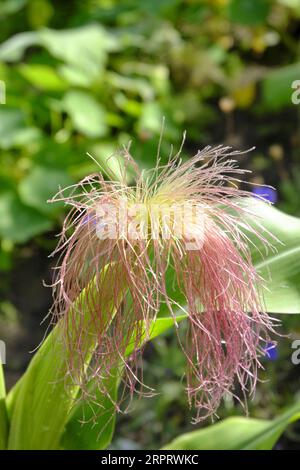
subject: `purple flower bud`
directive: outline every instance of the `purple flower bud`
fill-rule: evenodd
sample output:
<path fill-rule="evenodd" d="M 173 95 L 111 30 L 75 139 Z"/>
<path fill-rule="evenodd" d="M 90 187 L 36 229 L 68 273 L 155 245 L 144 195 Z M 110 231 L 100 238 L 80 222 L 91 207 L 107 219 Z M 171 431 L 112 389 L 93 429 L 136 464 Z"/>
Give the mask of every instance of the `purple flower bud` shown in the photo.
<path fill-rule="evenodd" d="M 267 360 L 272 361 L 274 361 L 278 359 L 278 350 L 276 344 L 272 342 L 269 342 L 264 349 Z"/>
<path fill-rule="evenodd" d="M 252 189 L 252 193 L 256 196 L 258 196 L 261 200 L 261 198 L 267 201 L 272 203 L 276 203 L 278 198 L 277 195 L 277 191 L 274 189 L 270 187 L 264 186 L 256 186 Z"/>

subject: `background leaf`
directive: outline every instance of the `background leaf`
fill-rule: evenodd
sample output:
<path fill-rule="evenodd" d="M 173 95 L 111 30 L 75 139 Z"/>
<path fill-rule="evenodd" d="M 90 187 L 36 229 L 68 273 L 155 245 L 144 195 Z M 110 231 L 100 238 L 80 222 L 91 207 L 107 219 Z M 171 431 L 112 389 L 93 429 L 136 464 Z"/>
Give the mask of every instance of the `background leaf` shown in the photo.
<path fill-rule="evenodd" d="M 0 200 L 0 236 L 17 243 L 23 243 L 25 242 L 34 236 L 52 228 L 52 223 L 48 218 L 36 210 L 23 204 L 16 194 L 13 192 L 7 192 L 2 194 Z"/>
<path fill-rule="evenodd" d="M 166 450 L 271 450 L 282 433 L 290 423 L 300 418 L 300 403 L 297 403 L 276 419 L 272 421 L 252 419 L 241 417 L 236 417 L 228 418 L 217 424 L 189 433 L 182 435 L 163 448 Z"/>
<path fill-rule="evenodd" d="M 270 4 L 268 0 L 230 0 L 229 5 L 229 16 L 232 21 L 248 25 L 255 25 L 259 24 L 264 23 L 266 19 L 270 9 Z"/>
<path fill-rule="evenodd" d="M 23 178 L 19 186 L 19 191 L 20 197 L 23 203 L 46 214 L 51 214 L 56 213 L 61 210 L 62 204 L 52 204 L 46 202 L 53 197 L 53 195 L 57 193 L 60 187 L 63 188 L 69 186 L 72 182 L 72 180 L 65 171 L 57 169 L 49 168 L 35 165 L 25 178 Z"/>
<path fill-rule="evenodd" d="M 25 117 L 24 113 L 19 109 L 6 106 L 5 107 L 1 106 L 0 109 L 0 147 L 6 149 L 14 146 L 18 147 L 19 146 L 25 145 L 39 138 L 40 132 L 36 129 L 26 124 Z"/>
<path fill-rule="evenodd" d="M 64 90 L 68 88 L 68 83 L 63 79 L 59 75 L 52 66 L 41 64 L 22 64 L 18 69 L 19 73 L 34 86 L 42 90 L 53 91 L 59 91 Z"/>
<path fill-rule="evenodd" d="M 80 132 L 89 137 L 101 137 L 107 133 L 106 114 L 103 106 L 98 103 L 92 95 L 82 91 L 69 91 L 64 97 L 63 104 L 64 108 L 71 118 L 75 129 Z"/>

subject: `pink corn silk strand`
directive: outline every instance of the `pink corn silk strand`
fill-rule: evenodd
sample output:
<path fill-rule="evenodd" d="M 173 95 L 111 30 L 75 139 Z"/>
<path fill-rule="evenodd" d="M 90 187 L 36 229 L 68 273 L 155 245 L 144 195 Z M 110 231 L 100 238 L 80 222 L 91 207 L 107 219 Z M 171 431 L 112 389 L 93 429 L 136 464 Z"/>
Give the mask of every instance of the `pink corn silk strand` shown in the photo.
<path fill-rule="evenodd" d="M 119 158 L 137 174 L 135 187 L 127 187 L 125 173 L 121 182 L 105 181 L 100 173 L 86 178 L 76 185 L 59 192 L 52 201 L 63 201 L 73 207 L 65 219 L 59 243 L 53 254 L 60 253 L 60 261 L 55 273 L 54 291 L 53 322 L 63 319 L 63 335 L 68 356 L 68 373 L 81 387 L 84 396 L 89 396 L 85 386 L 92 377 L 103 392 L 109 394 L 103 387 L 103 378 L 109 377 L 111 371 L 121 370 L 124 384 L 132 393 L 143 389 L 142 370 L 139 360 L 143 335 L 149 338 L 151 322 L 155 319 L 162 301 L 167 304 L 176 324 L 175 313 L 176 302 L 172 300 L 166 285 L 166 272 L 171 262 L 178 287 L 186 297 L 189 326 L 185 343 L 178 337 L 187 360 L 187 390 L 190 404 L 196 407 L 195 422 L 215 413 L 225 392 L 234 394 L 234 385 L 237 380 L 243 393 L 254 391 L 257 379 L 257 369 L 261 366 L 259 358 L 273 328 L 273 323 L 267 314 L 261 300 L 263 282 L 252 264 L 245 229 L 259 240 L 268 249 L 272 248 L 266 238 L 271 236 L 257 221 L 257 229 L 243 221 L 243 214 L 248 215 L 252 212 L 239 203 L 250 196 L 249 192 L 238 189 L 239 179 L 244 173 L 231 158 L 240 153 L 219 145 L 215 148 L 207 147 L 184 164 L 175 156 L 163 168 L 158 165 L 148 179 L 142 174 L 126 148 Z M 183 240 L 177 241 L 172 235 L 169 240 L 156 239 L 136 240 L 129 237 L 100 240 L 96 233 L 97 209 L 107 202 L 119 209 L 123 197 L 136 203 L 154 200 L 169 204 L 183 204 L 187 202 L 202 209 L 204 214 L 202 246 L 195 250 L 186 250 Z M 95 347 L 92 361 L 86 364 L 86 329 L 92 334 Z M 128 292 L 120 306 L 119 292 L 125 278 Z M 125 356 L 129 344 L 133 351 L 129 359 Z M 108 266 L 105 276 L 101 273 Z M 78 302 L 83 289 L 85 293 Z M 107 303 L 107 297 L 114 300 Z"/>

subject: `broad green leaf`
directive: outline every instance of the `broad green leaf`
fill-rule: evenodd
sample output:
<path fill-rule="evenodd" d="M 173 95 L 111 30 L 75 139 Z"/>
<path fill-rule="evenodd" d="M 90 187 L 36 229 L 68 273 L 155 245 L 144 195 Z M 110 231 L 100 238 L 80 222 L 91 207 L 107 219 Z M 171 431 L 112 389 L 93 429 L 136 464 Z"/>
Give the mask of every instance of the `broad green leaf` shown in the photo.
<path fill-rule="evenodd" d="M 0 195 L 0 236 L 16 243 L 24 243 L 32 237 L 52 228 L 52 222 L 45 216 L 36 210 L 23 204 L 16 194 L 12 192 L 7 192 Z"/>
<path fill-rule="evenodd" d="M 66 449 L 75 449 L 96 450 L 105 449 L 110 443 L 113 436 L 115 421 L 116 410 L 115 406 L 109 398 L 98 390 L 92 381 L 88 387 L 95 395 L 94 403 L 88 403 L 80 402 L 75 406 L 67 423 L 65 429 L 61 442 L 61 446 Z M 174 319 L 171 317 L 157 319 L 150 328 L 150 334 L 148 340 L 151 340 L 163 333 L 174 325 Z M 120 382 L 121 366 L 119 371 L 114 377 L 114 374 L 107 380 L 106 389 L 110 391 L 111 400 L 117 400 L 118 387 Z M 132 346 L 129 345 L 126 355 L 128 356 L 132 353 Z M 176 317 L 178 323 L 185 319 L 184 315 Z"/>
<path fill-rule="evenodd" d="M 62 170 L 39 166 L 34 166 L 27 176 L 19 183 L 19 191 L 20 197 L 23 203 L 40 211 L 47 214 L 51 214 L 56 213 L 62 208 L 62 204 L 47 204 L 47 202 L 59 189 L 59 187 L 66 187 L 73 182 L 66 172 Z"/>
<path fill-rule="evenodd" d="M 149 102 L 154 99 L 155 95 L 154 90 L 152 86 L 147 80 L 139 78 L 135 78 L 118 74 L 117 73 L 108 71 L 105 77 L 107 82 L 117 90 L 123 90 L 131 94 L 138 95 L 146 102 Z"/>
<path fill-rule="evenodd" d="M 296 314 L 300 313 L 300 246 L 293 248 L 286 248 L 284 251 L 269 257 L 264 261 L 256 265 L 257 270 L 261 274 L 263 278 L 267 280 L 266 285 L 266 289 L 263 295 L 267 310 L 270 313 L 283 313 Z"/>
<path fill-rule="evenodd" d="M 101 137 L 107 133 L 106 114 L 105 110 L 101 104 L 97 102 L 94 97 L 86 92 L 80 91 L 69 91 L 64 97 L 63 102 L 63 106 L 65 110 L 70 116 L 75 129 L 80 132 L 89 137 Z"/>
<path fill-rule="evenodd" d="M 5 449 L 7 444 L 8 428 L 8 421 L 6 405 L 5 399 L 6 397 L 5 382 L 2 364 L 1 357 L 0 358 L 0 450 L 1 450 Z"/>
<path fill-rule="evenodd" d="M 230 0 L 228 8 L 229 8 L 229 16 L 232 21 L 238 23 L 249 25 L 255 25 L 260 24 L 265 22 L 270 9 L 270 2 L 267 0 Z"/>
<path fill-rule="evenodd" d="M 284 432 L 288 425 L 300 419 L 300 402 L 298 402 L 286 410 L 283 414 L 269 423 L 268 427 L 265 428 L 263 432 L 258 435 L 252 437 L 252 439 L 248 442 L 244 443 L 245 450 L 267 450 L 272 449 L 275 444 L 280 436 Z"/>
<path fill-rule="evenodd" d="M 25 127 L 25 119 L 24 115 L 20 109 L 5 106 L 0 108 L 0 124 L 1 122 L 0 144 L 7 147 L 12 142 L 14 138 L 14 134 Z"/>
<path fill-rule="evenodd" d="M 35 32 L 31 32 L 19 33 L 3 43 L 0 47 L 0 60 L 11 62 L 17 61 L 21 59 L 27 47 L 35 45 L 44 47 L 56 58 L 64 62 L 61 67 L 61 72 L 65 79 L 76 85 L 89 86 L 94 81 L 100 79 L 106 62 L 108 52 L 120 49 L 119 40 L 98 24 L 91 24 L 80 27 L 63 30 L 57 30 L 45 28 Z M 80 73 L 81 79 L 80 84 L 78 82 L 76 72 Z M 66 71 L 72 70 L 74 74 L 66 73 Z"/>
<path fill-rule="evenodd" d="M 15 387 L 11 391 L 8 399 L 10 422 L 10 430 L 8 442 L 8 449 L 59 449 L 59 442 L 73 404 L 79 390 L 78 384 L 73 382 L 67 372 L 67 358 L 62 335 L 61 320 L 49 335 L 33 358 L 27 370 Z M 92 330 L 94 323 L 86 314 L 84 318 L 83 332 L 80 338 L 81 344 L 81 357 L 72 357 L 73 364 L 84 359 L 87 364 L 90 360 L 97 341 L 97 333 Z M 98 279 L 102 286 L 102 299 L 103 303 L 100 307 L 111 313 L 117 307 L 115 293 L 110 288 L 115 271 L 105 269 L 102 273 L 103 278 Z M 118 301 L 121 302 L 126 288 L 124 284 L 120 289 Z M 73 309 L 68 315 L 74 315 L 74 319 L 69 322 L 76 321 L 76 302 Z M 78 301 L 83 302 L 87 291 L 83 289 Z M 69 333 L 72 339 L 72 329 Z M 74 337 L 74 341 L 78 341 L 78 338 Z"/>
<path fill-rule="evenodd" d="M 254 419 L 242 417 L 236 417 L 228 418 L 214 425 L 180 436 L 164 447 L 165 450 L 268 450 L 272 449 L 281 435 L 289 424 L 300 418 L 300 401 L 297 404 L 291 407 L 284 413 L 280 416 L 272 421 Z"/>
<path fill-rule="evenodd" d="M 42 90 L 51 91 L 59 91 L 64 90 L 68 88 L 68 83 L 63 79 L 59 75 L 54 68 L 48 65 L 42 64 L 22 64 L 17 69 L 19 73 L 33 85 L 38 88 Z"/>
<path fill-rule="evenodd" d="M 16 13 L 24 7 L 28 1 L 29 0 L 3 0 L 0 6 L 0 19 L 2 19 L 9 15 Z"/>
<path fill-rule="evenodd" d="M 36 129 L 32 127 L 27 126 L 25 119 L 24 113 L 19 109 L 6 106 L 0 106 L 0 147 L 5 149 L 16 146 L 16 147 L 24 145 L 31 142 L 35 140 L 40 137 L 40 132 Z"/>
<path fill-rule="evenodd" d="M 72 389 L 68 390 L 68 394 L 64 393 L 64 388 L 66 385 L 63 379 L 64 363 L 64 357 L 60 343 L 57 337 L 58 329 L 54 333 L 50 334 L 32 360 L 27 370 L 13 390 L 9 399 L 9 413 L 11 417 L 11 424 L 8 444 L 8 448 L 13 450 L 52 449 L 58 447 L 57 441 L 69 410 L 70 406 L 70 402 L 74 397 L 76 391 Z M 53 340 L 56 335 L 55 342 Z"/>
<path fill-rule="evenodd" d="M 145 104 L 144 104 L 138 126 L 140 132 L 148 131 L 159 134 L 161 130 L 163 119 L 163 111 L 159 103 L 155 102 L 150 102 Z"/>
<path fill-rule="evenodd" d="M 47 138 L 43 138 L 37 152 L 32 155 L 32 165 L 44 168 L 44 167 L 66 172 L 70 171 L 70 175 L 71 173 L 71 169 L 73 165 L 82 165 L 82 162 L 86 163 L 87 159 L 85 153 L 85 146 L 84 150 L 78 149 L 78 152 L 74 152 L 73 148 L 66 144 L 61 144 L 52 139 Z M 85 173 L 82 177 L 87 175 Z M 91 170 L 94 171 L 95 167 Z"/>
<path fill-rule="evenodd" d="M 80 401 L 73 409 L 63 432 L 60 443 L 61 447 L 67 450 L 97 450 L 106 449 L 112 440 L 115 426 L 116 414 L 116 408 L 115 404 L 117 401 L 121 371 L 111 372 L 111 376 L 100 385 L 109 393 L 105 394 L 98 389 L 94 381 L 89 384 L 88 389 L 93 399 L 89 401 Z"/>
<path fill-rule="evenodd" d="M 64 66 L 61 70 L 67 80 L 72 81 L 70 74 L 64 74 L 65 67 L 71 67 L 74 71 L 78 70 L 81 74 L 85 74 L 85 83 L 81 84 L 88 86 L 90 83 L 99 78 L 107 59 L 107 52 L 118 48 L 118 44 L 115 38 L 111 35 L 102 27 L 98 24 L 91 24 L 77 28 L 62 30 L 42 29 L 39 34 L 40 42 L 50 53 L 57 58 L 65 62 Z M 76 79 L 74 84 L 77 84 Z"/>
<path fill-rule="evenodd" d="M 68 64 L 63 64 L 58 67 L 59 74 L 63 77 L 65 81 L 74 86 L 81 87 L 86 87 L 86 88 L 90 86 L 91 79 L 89 75 L 85 72 L 85 70 L 78 67 L 78 65 Z M 95 77 L 92 79 L 99 78 L 99 74 L 94 73 Z"/>
<path fill-rule="evenodd" d="M 233 417 L 225 419 L 221 422 L 193 432 L 184 434 L 176 438 L 162 449 L 167 450 L 229 450 L 241 449 L 244 442 L 251 439 L 259 433 L 264 431 L 269 424 L 269 421 L 261 421 L 253 419 L 249 419 L 242 417 Z"/>
<path fill-rule="evenodd" d="M 252 256 L 255 266 L 258 271 L 266 281 L 266 289 L 263 293 L 267 311 L 271 313 L 300 313 L 300 219 L 286 214 L 282 212 L 270 205 L 261 201 L 253 199 L 252 203 L 248 208 L 255 214 L 255 218 L 250 215 L 245 219 L 262 235 L 273 244 L 276 250 L 275 252 L 269 249 L 266 254 L 264 243 L 252 234 L 246 231 L 247 235 L 256 246 L 250 245 L 252 252 Z M 267 231 L 274 235 L 279 241 L 274 240 L 267 232 Z"/>
<path fill-rule="evenodd" d="M 16 62 L 20 60 L 25 52 L 26 48 L 36 44 L 38 40 L 38 32 L 25 32 L 19 33 L 10 38 L 1 44 L 0 49 L 0 60 L 7 62 Z"/>

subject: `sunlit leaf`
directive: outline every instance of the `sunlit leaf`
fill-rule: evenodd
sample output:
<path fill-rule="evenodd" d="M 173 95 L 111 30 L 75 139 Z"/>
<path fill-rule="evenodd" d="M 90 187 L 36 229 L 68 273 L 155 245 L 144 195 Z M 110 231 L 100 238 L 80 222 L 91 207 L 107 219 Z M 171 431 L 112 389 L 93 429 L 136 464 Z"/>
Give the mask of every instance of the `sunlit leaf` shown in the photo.
<path fill-rule="evenodd" d="M 90 137 L 101 137 L 107 133 L 106 115 L 105 110 L 101 104 L 97 102 L 93 96 L 83 91 L 77 91 L 69 91 L 64 97 L 63 104 L 64 108 L 70 116 L 76 130 Z"/>
<path fill-rule="evenodd" d="M 242 417 L 234 417 L 228 418 L 212 426 L 182 435 L 175 439 L 164 447 L 165 450 L 263 450 L 268 450 L 272 449 L 281 435 L 289 424 L 300 418 L 300 401 L 297 404 L 291 407 L 284 413 L 272 421 L 253 419 Z"/>
<path fill-rule="evenodd" d="M 50 29 L 44 29 L 40 31 L 39 38 L 42 45 L 47 48 L 52 55 L 61 60 L 75 71 L 77 70 L 81 73 L 84 73 L 86 78 L 86 86 L 95 80 L 100 78 L 100 74 L 105 64 L 107 57 L 107 52 L 113 50 L 118 47 L 117 40 L 98 24 L 91 24 L 76 28 L 58 31 Z M 69 74 L 65 74 L 66 69 L 62 68 L 65 78 L 72 82 L 72 76 Z"/>
<path fill-rule="evenodd" d="M 257 200 L 253 199 L 252 205 L 248 208 L 255 214 L 255 218 L 250 215 L 246 217 L 247 221 L 267 239 L 272 243 L 276 250 L 275 252 L 269 249 L 266 254 L 264 243 L 252 234 L 247 231 L 247 236 L 256 246 L 250 245 L 252 252 L 253 261 L 258 271 L 266 281 L 266 290 L 264 290 L 264 301 L 268 312 L 273 313 L 300 313 L 300 219 L 286 214 L 272 206 Z M 274 240 L 267 232 L 267 231 L 278 239 L 278 241 Z M 257 220 L 261 226 L 260 228 L 257 224 Z"/>
<path fill-rule="evenodd" d="M 17 147 L 22 146 L 34 141 L 37 141 L 40 136 L 40 132 L 38 129 L 31 127 L 27 125 L 24 113 L 19 109 L 6 106 L 0 106 L 0 147 L 6 149 L 12 147 Z"/>
<path fill-rule="evenodd" d="M 68 87 L 68 83 L 60 77 L 53 67 L 47 65 L 41 64 L 23 64 L 17 68 L 20 74 L 25 78 L 32 84 L 37 87 L 43 90 L 53 91 L 57 91 L 64 90 Z"/>
<path fill-rule="evenodd" d="M 19 192 L 22 202 L 29 206 L 34 208 L 42 212 L 49 214 L 55 213 L 61 209 L 63 205 L 55 204 L 48 204 L 47 201 L 57 193 L 60 187 L 62 188 L 71 184 L 72 180 L 65 171 L 61 170 L 39 166 L 35 166 L 29 173 L 20 183 L 19 188 Z"/>
<path fill-rule="evenodd" d="M 24 243 L 34 236 L 44 232 L 52 227 L 52 222 L 45 216 L 36 210 L 23 204 L 16 194 L 12 192 L 8 192 L 0 195 L 0 236 L 16 243 Z"/>
<path fill-rule="evenodd" d="M 0 60 L 11 62 L 15 62 L 19 61 L 22 57 L 27 47 L 31 46 L 37 43 L 38 39 L 38 32 L 25 32 L 19 33 L 2 43 L 0 47 Z"/>

